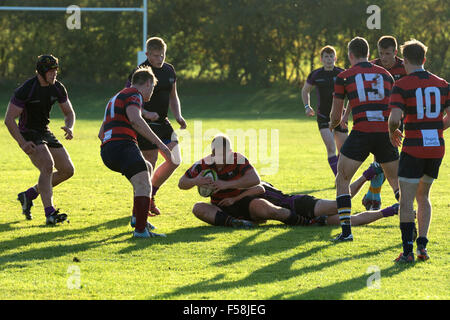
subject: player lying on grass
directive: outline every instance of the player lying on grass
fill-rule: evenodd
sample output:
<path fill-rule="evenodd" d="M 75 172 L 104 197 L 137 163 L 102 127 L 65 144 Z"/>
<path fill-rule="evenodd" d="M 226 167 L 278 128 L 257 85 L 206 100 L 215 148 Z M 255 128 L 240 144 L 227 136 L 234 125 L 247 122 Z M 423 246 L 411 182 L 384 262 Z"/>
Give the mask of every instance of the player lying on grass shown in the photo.
<path fill-rule="evenodd" d="M 179 180 L 179 189 L 188 190 L 195 186 L 209 187 L 215 190 L 211 196 L 211 203 L 199 202 L 194 205 L 193 210 L 194 215 L 201 220 L 212 225 L 235 227 L 253 227 L 255 223 L 260 223 L 270 220 L 276 220 L 289 225 L 307 225 L 313 222 L 314 217 L 325 215 L 337 215 L 336 201 L 319 199 L 306 195 L 288 196 L 275 189 L 268 184 L 261 184 L 259 176 L 255 169 L 244 156 L 231 150 L 229 140 L 224 136 L 216 136 L 212 143 L 212 154 L 195 163 Z M 393 206 L 376 212 L 371 212 L 353 216 L 355 224 L 366 224 L 379 219 L 384 216 L 391 216 L 397 212 L 397 207 Z M 376 167 L 370 167 L 363 176 L 352 184 L 352 194 L 356 194 L 364 183 L 377 174 Z M 209 169 L 215 170 L 219 179 L 215 181 L 208 177 L 203 177 L 201 173 Z M 326 219 L 328 224 L 339 224 L 339 217 Z M 272 190 L 266 190 L 265 186 L 269 188 Z"/>

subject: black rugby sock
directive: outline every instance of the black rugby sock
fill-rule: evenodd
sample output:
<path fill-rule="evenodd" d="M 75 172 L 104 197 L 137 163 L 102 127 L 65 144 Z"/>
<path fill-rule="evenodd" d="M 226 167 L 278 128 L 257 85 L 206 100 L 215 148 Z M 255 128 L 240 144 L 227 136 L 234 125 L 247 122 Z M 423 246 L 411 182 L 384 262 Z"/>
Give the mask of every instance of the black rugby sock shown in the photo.
<path fill-rule="evenodd" d="M 233 218 L 227 214 L 219 210 L 216 213 L 214 224 L 214 225 L 219 226 L 225 226 L 229 227 L 233 225 L 231 223 L 233 219 Z"/>

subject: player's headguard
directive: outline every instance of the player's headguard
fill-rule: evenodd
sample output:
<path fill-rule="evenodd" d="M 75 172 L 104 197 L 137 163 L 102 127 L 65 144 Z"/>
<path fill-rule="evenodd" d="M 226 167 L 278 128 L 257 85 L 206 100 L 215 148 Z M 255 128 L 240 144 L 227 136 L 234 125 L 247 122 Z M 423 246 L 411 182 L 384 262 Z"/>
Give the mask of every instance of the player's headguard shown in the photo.
<path fill-rule="evenodd" d="M 58 62 L 58 58 L 57 58 L 50 54 L 46 55 L 41 55 L 39 56 L 37 61 L 36 68 L 37 72 L 43 77 L 45 78 L 45 74 L 50 70 L 52 69 L 56 69 L 59 67 Z"/>

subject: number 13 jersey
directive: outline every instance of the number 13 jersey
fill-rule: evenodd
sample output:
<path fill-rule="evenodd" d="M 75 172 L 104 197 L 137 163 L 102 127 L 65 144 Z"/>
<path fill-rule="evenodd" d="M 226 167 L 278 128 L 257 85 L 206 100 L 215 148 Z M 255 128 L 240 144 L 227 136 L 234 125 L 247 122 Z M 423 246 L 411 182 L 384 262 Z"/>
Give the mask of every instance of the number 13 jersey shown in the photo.
<path fill-rule="evenodd" d="M 334 95 L 336 98 L 343 99 L 347 96 L 352 113 L 353 119 L 353 126 L 352 130 L 369 133 L 376 132 L 388 132 L 388 122 L 389 110 L 388 106 L 390 93 L 394 82 L 392 75 L 385 68 L 373 64 L 369 62 L 361 62 L 342 72 L 336 77 L 334 89 Z"/>

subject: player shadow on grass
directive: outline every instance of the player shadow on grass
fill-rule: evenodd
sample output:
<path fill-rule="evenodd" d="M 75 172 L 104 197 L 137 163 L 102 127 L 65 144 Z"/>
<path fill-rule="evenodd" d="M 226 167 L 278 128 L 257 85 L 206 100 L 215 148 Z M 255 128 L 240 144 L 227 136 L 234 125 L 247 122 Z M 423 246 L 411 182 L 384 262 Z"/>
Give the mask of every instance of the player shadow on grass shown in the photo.
<path fill-rule="evenodd" d="M 129 247 L 122 249 L 117 252 L 119 254 L 129 253 L 138 250 L 142 250 L 153 245 L 160 244 L 166 245 L 168 246 L 181 243 L 190 243 L 207 242 L 215 240 L 215 236 L 222 233 L 231 234 L 234 232 L 238 232 L 240 230 L 224 227 L 214 227 L 207 225 L 202 225 L 204 226 L 191 227 L 179 229 L 165 235 L 168 237 L 156 237 L 149 239 L 138 239 L 130 238 L 127 242 L 131 244 Z M 152 232 L 158 233 L 158 229 L 152 230 Z"/>
<path fill-rule="evenodd" d="M 0 224 L 0 232 L 10 231 L 16 229 L 13 226 L 13 225 L 18 224 L 23 221 L 21 220 L 17 220 L 17 221 L 5 223 L 4 224 Z"/>
<path fill-rule="evenodd" d="M 391 246 L 352 256 L 345 259 L 341 257 L 318 264 L 310 265 L 297 269 L 293 268 L 293 264 L 299 260 L 307 258 L 333 245 L 332 243 L 327 243 L 299 253 L 287 258 L 266 266 L 254 271 L 246 277 L 239 280 L 225 281 L 221 281 L 226 277 L 223 275 L 216 275 L 211 279 L 204 280 L 197 283 L 180 287 L 170 293 L 166 293 L 152 297 L 152 299 L 175 299 L 181 296 L 201 293 L 216 292 L 238 288 L 242 288 L 290 280 L 290 279 L 301 276 L 307 281 L 309 273 L 316 273 L 346 261 L 351 260 L 363 259 L 379 255 L 382 252 L 400 247 L 400 245 Z M 366 285 L 367 275 L 330 286 L 334 290 L 338 290 L 335 294 L 339 297 L 346 293 L 359 290 Z M 392 276 L 405 270 L 406 268 L 396 266 L 383 270 L 383 276 L 387 275 Z M 291 299 L 308 299 L 318 298 L 314 296 L 315 289 L 305 294 L 295 297 Z M 301 286 L 301 279 L 299 284 Z"/>
<path fill-rule="evenodd" d="M 296 294 L 295 292 L 291 292 L 292 295 L 286 294 L 277 295 L 267 299 L 280 299 L 303 300 L 319 299 L 336 300 L 344 299 L 344 295 L 351 292 L 356 292 L 368 287 L 368 280 L 371 274 L 365 274 L 358 277 L 343 281 L 334 283 L 330 285 L 322 287 L 320 286 L 301 294 Z M 380 270 L 380 290 L 383 286 L 383 280 L 388 281 L 393 276 L 413 267 L 415 263 L 401 265 L 393 264 L 393 265 L 384 269 Z M 395 247 L 401 247 L 399 245 Z"/>
<path fill-rule="evenodd" d="M 88 238 L 87 233 L 96 232 L 102 229 L 106 229 L 111 230 L 124 227 L 129 221 L 129 216 L 108 221 L 100 224 L 78 229 L 70 229 L 66 228 L 62 225 L 58 226 L 46 226 L 52 231 L 35 234 L 22 237 L 15 237 L 10 240 L 2 241 L 0 248 L 0 269 L 5 269 L 6 267 L 13 268 L 17 267 L 17 262 L 44 259 L 50 259 L 73 254 L 77 254 L 105 244 L 122 243 L 123 239 L 112 242 L 111 240 L 119 239 L 126 234 L 132 234 L 131 231 L 119 233 L 103 239 L 67 245 L 59 242 L 66 242 L 75 239 L 80 239 Z M 49 243 L 47 247 L 21 250 L 19 254 L 16 252 L 9 254 L 3 254 L 8 251 L 13 251 L 22 247 L 24 248 L 37 243 Z M 42 226 L 35 226 L 39 228 Z"/>
<path fill-rule="evenodd" d="M 314 241 L 329 241 L 331 237 L 330 233 L 333 232 L 331 228 L 316 226 L 309 226 L 305 227 L 297 226 L 287 226 L 283 224 L 266 224 L 258 226 L 258 232 L 227 248 L 224 253 L 228 255 L 228 259 L 213 264 L 219 266 L 228 265 L 248 259 L 251 259 L 257 256 L 269 256 L 294 249 L 299 246 Z M 260 242 L 254 243 L 260 235 L 274 229 L 284 229 L 287 231 L 283 233 L 277 233 L 274 237 Z"/>

